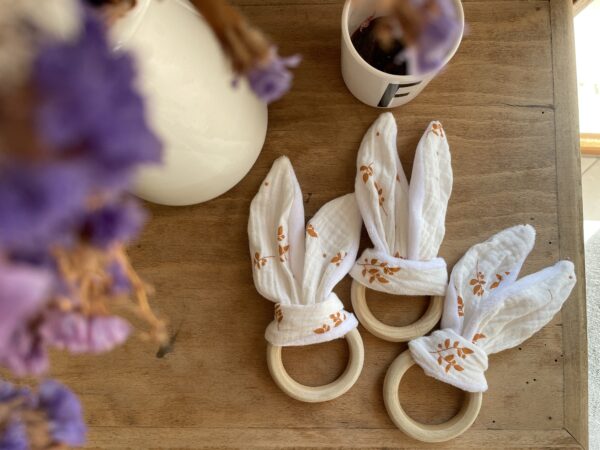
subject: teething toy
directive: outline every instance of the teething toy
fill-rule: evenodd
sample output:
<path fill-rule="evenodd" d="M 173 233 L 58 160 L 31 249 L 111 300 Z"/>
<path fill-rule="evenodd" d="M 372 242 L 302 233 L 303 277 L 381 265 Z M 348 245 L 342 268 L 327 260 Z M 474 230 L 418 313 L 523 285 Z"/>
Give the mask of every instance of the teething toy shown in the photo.
<path fill-rule="evenodd" d="M 307 402 L 329 401 L 348 391 L 356 381 L 362 369 L 364 358 L 362 339 L 356 328 L 358 323 L 354 315 L 344 310 L 344 305 L 332 290 L 351 268 L 356 258 L 361 228 L 361 220 L 354 194 L 349 194 L 331 201 L 323 206 L 310 221 L 305 230 L 303 201 L 301 191 L 290 161 L 285 156 L 276 160 L 251 205 L 248 229 L 255 285 L 260 294 L 275 303 L 275 318 L 266 329 L 265 337 L 268 342 L 267 359 L 270 372 L 277 385 L 292 398 Z M 285 370 L 281 358 L 281 347 L 307 345 L 328 341 L 345 336 L 349 345 L 350 357 L 345 373 L 335 381 L 325 386 L 315 387 L 304 386 L 293 380 Z"/>
<path fill-rule="evenodd" d="M 396 342 L 408 341 L 429 332 L 441 318 L 447 283 L 447 271 L 445 261 L 437 255 L 445 233 L 445 215 L 452 187 L 452 174 L 449 149 L 444 130 L 439 122 L 431 122 L 420 140 L 416 151 L 410 185 L 407 181 L 396 148 L 397 127 L 392 113 L 383 113 L 372 125 L 363 138 L 358 154 L 355 193 L 361 214 L 374 247 L 364 251 L 350 272 L 353 278 L 352 293 L 353 308 L 362 325 L 373 334 L 385 340 Z M 433 297 L 425 314 L 417 322 L 405 327 L 395 327 L 379 322 L 368 308 L 365 295 L 366 288 L 397 295 L 425 295 Z"/>
<path fill-rule="evenodd" d="M 441 330 L 409 342 L 409 348 L 396 359 L 389 369 L 384 382 L 384 401 L 390 417 L 401 430 L 415 439 L 427 442 L 439 442 L 451 439 L 465 432 L 477 418 L 483 394 L 489 388 L 484 374 L 488 367 L 488 356 L 520 344 L 546 325 L 559 310 L 576 283 L 573 263 L 561 261 L 536 273 L 517 279 L 520 269 L 534 245 L 535 231 L 530 225 L 519 225 L 502 231 L 486 241 L 472 247 L 455 266 L 451 275 L 445 301 Z M 466 400 L 459 414 L 448 422 L 436 425 L 423 425 L 410 418 L 401 407 L 398 390 L 403 374 L 416 362 L 428 375 L 467 392 Z"/>

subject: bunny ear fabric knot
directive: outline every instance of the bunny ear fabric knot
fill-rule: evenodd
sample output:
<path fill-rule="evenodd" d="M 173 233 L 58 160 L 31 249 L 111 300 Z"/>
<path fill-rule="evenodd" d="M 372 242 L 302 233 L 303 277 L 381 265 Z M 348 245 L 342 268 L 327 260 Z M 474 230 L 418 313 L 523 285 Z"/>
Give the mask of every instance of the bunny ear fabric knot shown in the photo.
<path fill-rule="evenodd" d="M 396 144 L 397 128 L 394 116 L 390 113 L 383 113 L 372 125 L 363 138 L 357 158 L 357 175 L 355 185 L 356 199 L 374 248 L 365 250 L 351 271 L 351 276 L 359 283 L 371 289 L 398 295 L 445 295 L 447 283 L 447 270 L 445 261 L 437 256 L 445 233 L 445 215 L 452 187 L 452 173 L 450 153 L 445 131 L 439 122 L 431 122 L 421 138 L 416 151 L 410 185 L 407 180 L 399 158 Z"/>
<path fill-rule="evenodd" d="M 354 315 L 344 310 L 344 306 L 333 291 L 334 287 L 350 270 L 356 258 L 362 222 L 354 194 L 346 195 L 333 200 L 323 206 L 305 227 L 304 210 L 301 190 L 289 159 L 282 157 L 277 159 L 251 204 L 248 230 L 254 282 L 259 293 L 274 303 L 274 320 L 267 328 L 265 336 L 268 342 L 276 346 L 297 346 L 329 341 L 343 336 L 359 324 Z"/>
<path fill-rule="evenodd" d="M 517 279 L 520 270 L 534 244 L 535 232 L 530 225 L 519 225 L 502 231 L 486 241 L 472 247 L 455 266 L 450 278 L 441 328 L 429 336 L 416 339 L 408 344 L 414 359 L 428 375 L 469 392 L 483 392 L 487 390 L 487 382 L 484 374 L 488 365 L 488 355 L 516 346 L 530 337 L 548 323 L 560 309 L 563 303 L 569 296 L 576 282 L 573 263 L 566 261 L 561 261 L 536 273 Z"/>

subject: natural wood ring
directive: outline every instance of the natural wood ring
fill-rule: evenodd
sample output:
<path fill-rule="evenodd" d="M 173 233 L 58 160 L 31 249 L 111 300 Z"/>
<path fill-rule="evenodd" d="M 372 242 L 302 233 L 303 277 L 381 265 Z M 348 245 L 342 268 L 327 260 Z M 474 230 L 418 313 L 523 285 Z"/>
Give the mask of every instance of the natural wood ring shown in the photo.
<path fill-rule="evenodd" d="M 282 359 L 282 347 L 273 345 L 269 343 L 267 347 L 267 359 L 268 367 L 272 377 L 279 388 L 292 398 L 300 401 L 312 403 L 328 401 L 336 398 L 347 392 L 356 382 L 362 370 L 364 359 L 364 348 L 362 339 L 356 327 L 350 331 L 345 335 L 349 348 L 349 361 L 343 374 L 333 382 L 326 385 L 313 387 L 303 385 L 292 379 L 285 369 Z"/>
<path fill-rule="evenodd" d="M 432 296 L 428 308 L 422 317 L 412 324 L 402 327 L 397 327 L 385 324 L 378 320 L 373 314 L 367 305 L 366 294 L 366 287 L 353 279 L 351 291 L 351 299 L 354 312 L 363 326 L 374 335 L 382 339 L 392 342 L 406 342 L 425 335 L 435 327 L 442 315 L 444 298 L 443 296 Z"/>
<path fill-rule="evenodd" d="M 396 358 L 388 370 L 384 383 L 384 402 L 389 415 L 392 420 L 399 429 L 409 436 L 420 441 L 433 443 L 447 441 L 460 435 L 470 428 L 478 416 L 482 402 L 482 392 L 474 393 L 467 392 L 461 409 L 456 416 L 444 423 L 432 425 L 419 423 L 406 414 L 401 405 L 398 393 L 401 380 L 407 370 L 413 366 L 415 362 L 410 351 L 407 350 Z"/>

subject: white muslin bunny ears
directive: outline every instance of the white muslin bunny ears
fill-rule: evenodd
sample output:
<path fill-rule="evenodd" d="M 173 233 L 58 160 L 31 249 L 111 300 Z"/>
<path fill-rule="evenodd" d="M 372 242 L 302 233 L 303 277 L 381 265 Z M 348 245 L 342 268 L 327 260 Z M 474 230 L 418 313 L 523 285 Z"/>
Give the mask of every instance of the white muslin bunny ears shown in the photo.
<path fill-rule="evenodd" d="M 322 207 L 310 221 L 306 229 L 302 193 L 289 159 L 281 156 L 275 162 L 252 202 L 248 227 L 249 240 L 255 286 L 261 295 L 275 303 L 275 318 L 265 331 L 265 338 L 271 344 L 277 346 L 296 346 L 323 342 L 342 337 L 357 327 L 358 323 L 354 315 L 344 310 L 343 304 L 332 289 L 349 271 L 355 260 L 360 239 L 361 220 L 354 194 L 349 194 L 330 201 Z"/>
<path fill-rule="evenodd" d="M 363 138 L 358 154 L 355 192 L 360 211 L 374 248 L 365 250 L 349 273 L 359 283 L 372 289 L 398 295 L 445 295 L 447 283 L 447 270 L 445 261 L 437 256 L 445 233 L 445 215 L 452 187 L 452 172 L 449 148 L 443 128 L 439 122 L 431 122 L 419 142 L 415 155 L 410 186 L 400 162 L 396 145 L 397 128 L 394 116 L 389 112 L 381 115 L 372 125 Z"/>
<path fill-rule="evenodd" d="M 409 348 L 414 359 L 428 375 L 469 392 L 483 392 L 487 390 L 487 382 L 484 374 L 488 366 L 488 355 L 516 346 L 534 334 L 550 321 L 568 297 L 576 282 L 573 263 L 566 261 L 561 261 L 552 266 L 517 280 L 519 272 L 535 241 L 535 231 L 530 225 L 520 225 L 503 230 L 486 241 L 472 247 L 454 267 L 449 282 L 440 330 L 409 342 Z"/>

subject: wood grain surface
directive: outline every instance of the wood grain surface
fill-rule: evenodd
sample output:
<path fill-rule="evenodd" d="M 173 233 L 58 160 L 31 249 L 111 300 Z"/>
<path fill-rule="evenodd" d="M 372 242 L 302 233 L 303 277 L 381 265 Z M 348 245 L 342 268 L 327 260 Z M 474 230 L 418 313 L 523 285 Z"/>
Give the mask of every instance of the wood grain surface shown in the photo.
<path fill-rule="evenodd" d="M 138 244 L 131 249 L 134 263 L 156 287 L 155 306 L 170 319 L 175 340 L 172 352 L 159 359 L 155 346 L 134 339 L 120 349 L 100 357 L 70 357 L 55 355 L 54 373 L 81 394 L 90 426 L 90 449 L 261 448 L 391 448 L 578 448 L 587 446 L 587 379 L 580 185 L 571 13 L 569 0 L 484 0 L 463 2 L 469 31 L 449 67 L 413 102 L 393 111 L 398 123 L 400 158 L 409 174 L 417 141 L 430 120 L 441 120 L 450 139 L 455 181 L 447 217 L 447 232 L 441 251 L 451 267 L 469 247 L 507 226 L 528 222 L 537 228 L 537 243 L 522 272 L 527 274 L 567 257 L 575 262 L 580 281 L 563 313 L 521 346 L 492 356 L 487 374 L 489 385 L 478 420 L 466 434 L 445 444 L 424 444 L 404 436 L 387 417 L 382 398 L 383 379 L 391 362 L 407 346 L 379 340 L 360 327 L 365 345 L 365 368 L 358 382 L 346 395 L 325 404 L 303 404 L 281 393 L 268 375 L 263 332 L 272 317 L 272 305 L 254 289 L 246 232 L 249 204 L 276 156 L 285 154 L 291 158 L 304 193 L 306 216 L 311 217 L 325 202 L 353 190 L 356 152 L 363 134 L 380 112 L 357 102 L 346 89 L 340 75 L 340 28 L 341 0 L 237 0 L 242 10 L 277 42 L 283 55 L 299 52 L 304 56 L 290 94 L 270 108 L 267 140 L 255 167 L 237 187 L 214 201 L 191 207 L 172 208 L 150 205 L 153 218 Z M 442 422 L 458 412 L 463 393 L 425 376 L 419 368 L 411 368 L 400 386 L 405 410 L 417 420 L 432 424 Z M 347 351 L 344 339 L 328 343 L 283 351 L 286 368 L 300 383 L 323 384 L 336 378 L 346 365 Z M 427 299 L 405 299 L 369 292 L 369 304 L 377 317 L 389 324 L 409 324 L 425 311 Z M 335 290 L 350 309 L 350 282 L 347 278 Z M 362 246 L 370 245 L 365 234 Z"/>

